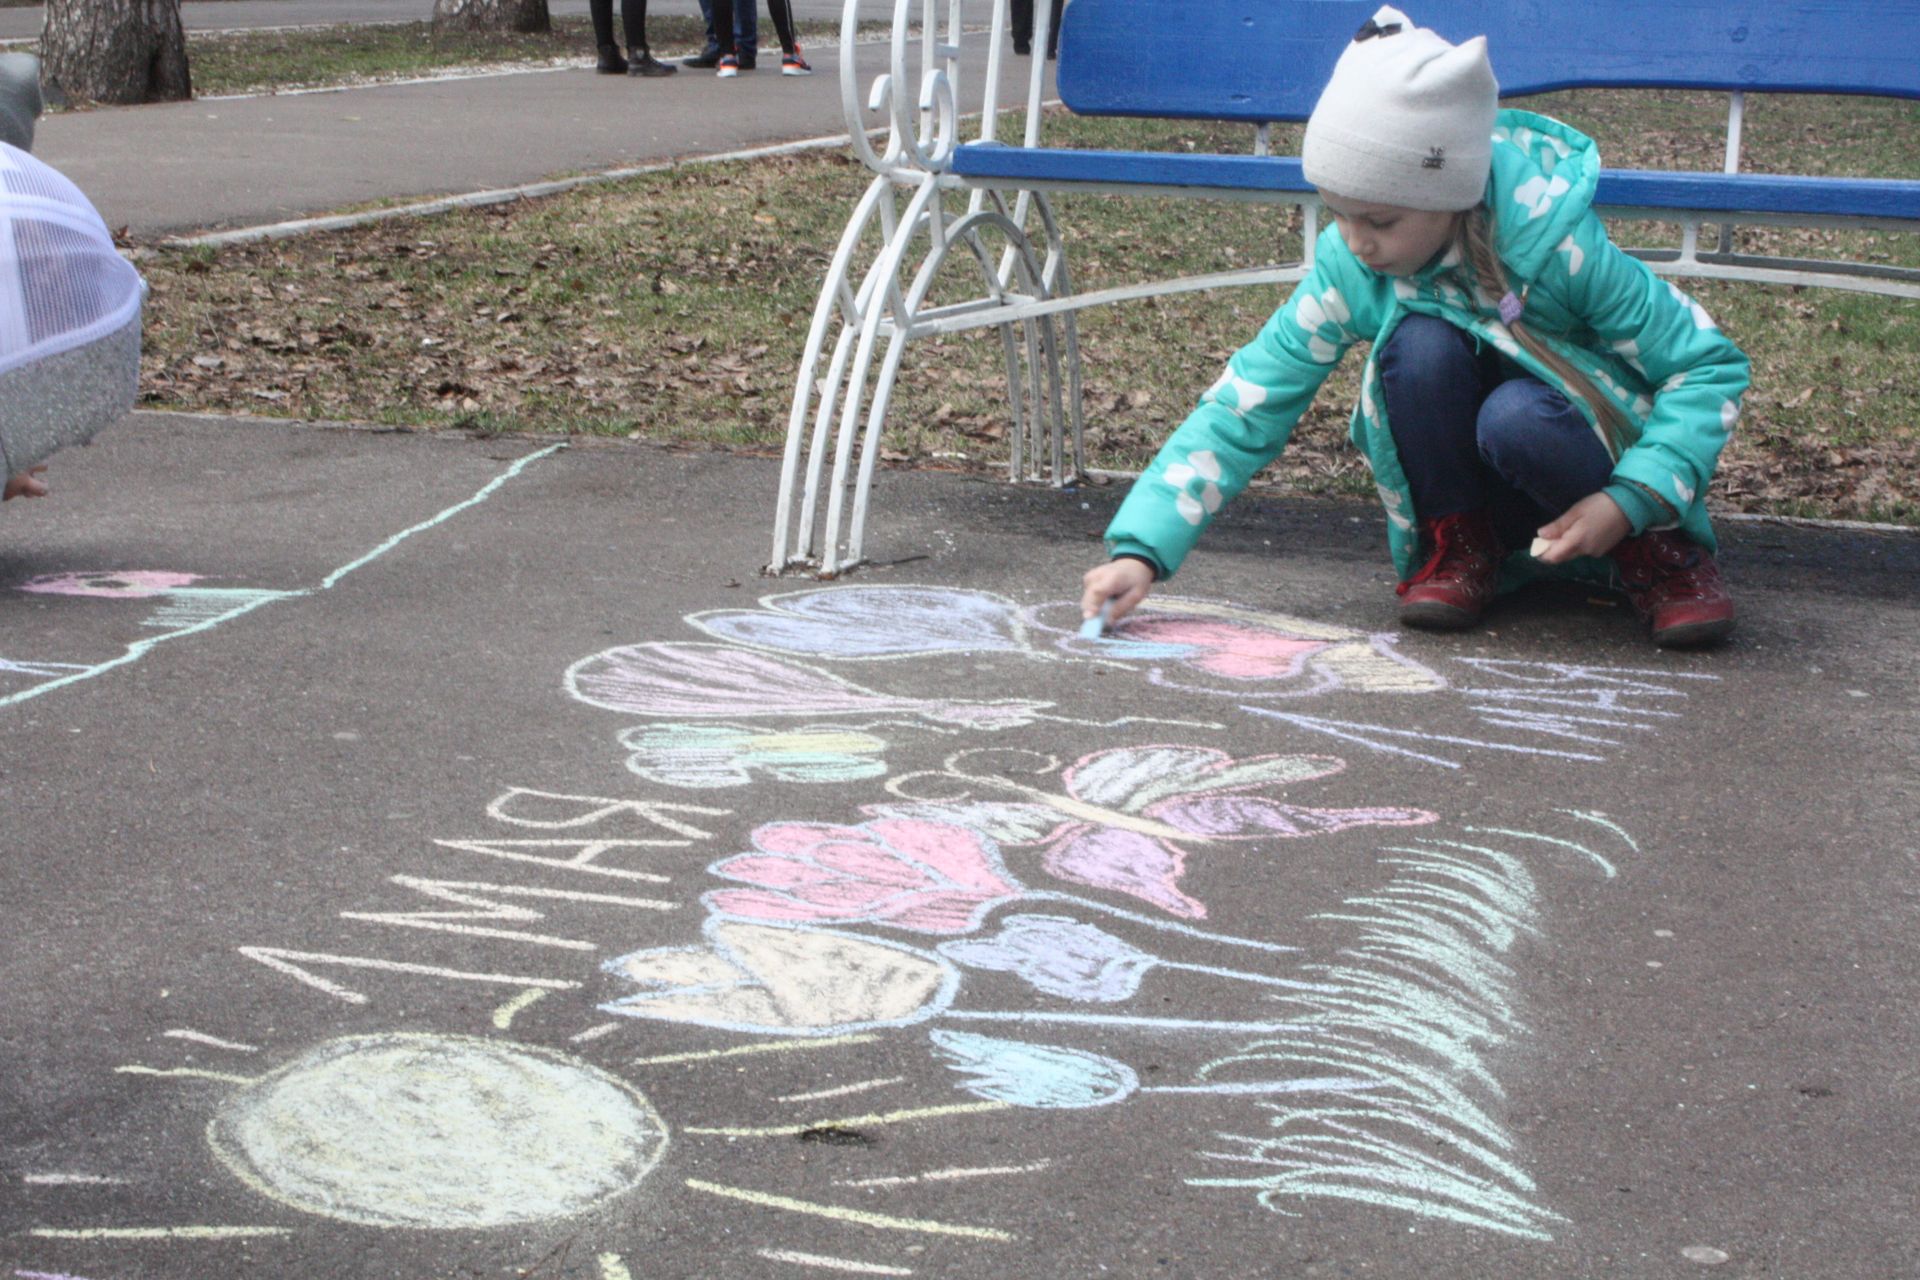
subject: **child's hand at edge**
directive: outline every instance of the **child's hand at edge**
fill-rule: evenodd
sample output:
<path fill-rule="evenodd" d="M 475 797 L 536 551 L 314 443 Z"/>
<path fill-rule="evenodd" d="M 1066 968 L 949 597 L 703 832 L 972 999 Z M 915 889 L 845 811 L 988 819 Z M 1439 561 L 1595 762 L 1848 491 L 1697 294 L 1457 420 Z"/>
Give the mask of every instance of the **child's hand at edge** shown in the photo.
<path fill-rule="evenodd" d="M 1154 569 L 1139 558 L 1121 557 L 1089 570 L 1083 577 L 1082 609 L 1084 618 L 1093 618 L 1108 601 L 1113 601 L 1108 624 L 1116 623 L 1145 599 L 1155 579 Z"/>
<path fill-rule="evenodd" d="M 1546 563 L 1562 563 L 1577 557 L 1606 555 L 1631 532 L 1631 523 L 1618 504 L 1603 492 L 1597 492 L 1577 502 L 1561 516 L 1538 530 L 1539 537 L 1550 542 L 1534 557 Z"/>
<path fill-rule="evenodd" d="M 50 491 L 47 484 L 38 478 L 47 471 L 47 466 L 43 464 L 31 467 L 8 478 L 4 487 L 4 494 L 0 501 L 11 500 L 17 497 L 46 497 Z"/>

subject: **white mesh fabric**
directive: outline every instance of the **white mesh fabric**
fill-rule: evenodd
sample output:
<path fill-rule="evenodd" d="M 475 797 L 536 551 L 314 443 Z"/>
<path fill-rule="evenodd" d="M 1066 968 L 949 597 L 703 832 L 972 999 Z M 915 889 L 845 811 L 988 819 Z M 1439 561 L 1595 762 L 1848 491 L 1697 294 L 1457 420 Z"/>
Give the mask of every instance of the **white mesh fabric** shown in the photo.
<path fill-rule="evenodd" d="M 117 252 L 107 227 L 79 189 L 63 175 L 24 152 L 0 142 L 0 374 L 94 342 L 125 329 L 139 315 L 144 285 L 136 269 Z"/>

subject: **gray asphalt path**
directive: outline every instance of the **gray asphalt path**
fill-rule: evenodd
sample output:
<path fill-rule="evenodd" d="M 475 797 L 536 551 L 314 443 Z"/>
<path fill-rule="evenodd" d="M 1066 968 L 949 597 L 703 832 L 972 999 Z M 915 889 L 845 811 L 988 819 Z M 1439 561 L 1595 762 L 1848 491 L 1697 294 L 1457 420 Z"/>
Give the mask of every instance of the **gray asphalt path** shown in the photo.
<path fill-rule="evenodd" d="M 181 6 L 183 24 L 190 31 L 208 31 L 415 21 L 430 20 L 434 9 L 431 0 L 186 0 Z M 45 21 L 43 7 L 0 8 L 0 40 L 37 38 Z M 813 19 L 837 19 L 844 7 L 835 0 L 790 0 L 796 16 Z M 700 12 L 697 0 L 655 0 L 649 12 L 659 14 L 695 15 Z M 556 16 L 586 14 L 586 0 L 549 0 L 549 11 Z M 890 15 L 892 6 L 882 0 L 862 0 L 878 16 Z"/>
<path fill-rule="evenodd" d="M 1623 610 L 1582 594 L 1520 597 L 1468 636 L 1398 636 L 1376 508 L 1242 500 L 1140 628 L 1096 647 L 1073 639 L 1075 587 L 1118 492 L 1051 493 L 928 473 L 881 477 L 875 551 L 899 563 L 838 585 L 759 579 L 773 462 L 614 443 L 581 447 L 139 415 L 57 462 L 55 498 L 0 511 L 0 774 L 9 816 L 0 855 L 0 1274 L 19 1277 L 818 1276 L 1896 1277 L 1920 1272 L 1920 1119 L 1912 1105 L 1920 847 L 1915 846 L 1914 539 L 1734 525 L 1724 558 L 1747 613 L 1736 642 L 1713 655 L 1655 653 Z"/>
<path fill-rule="evenodd" d="M 817 74 L 804 78 L 782 77 L 772 65 L 728 81 L 690 70 L 663 81 L 602 76 L 582 67 L 311 94 L 179 103 L 55 114 L 40 122 L 35 151 L 81 186 L 110 223 L 142 238 L 283 221 L 378 200 L 432 197 L 527 184 L 561 176 L 845 133 L 837 44 L 806 49 Z M 1026 62 L 1007 57 L 1002 101 L 1021 100 Z M 862 46 L 861 83 L 885 71 L 885 45 Z M 975 109 L 980 101 L 978 78 L 962 85 L 962 109 Z"/>

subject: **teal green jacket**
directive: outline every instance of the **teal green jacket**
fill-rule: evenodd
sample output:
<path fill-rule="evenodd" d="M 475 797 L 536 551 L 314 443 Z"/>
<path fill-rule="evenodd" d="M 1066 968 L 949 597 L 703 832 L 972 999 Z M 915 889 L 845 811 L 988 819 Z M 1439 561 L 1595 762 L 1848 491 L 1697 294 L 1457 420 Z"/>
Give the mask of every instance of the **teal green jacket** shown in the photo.
<path fill-rule="evenodd" d="M 1749 381 L 1748 359 L 1692 298 L 1613 244 L 1591 204 L 1600 165 L 1593 140 L 1561 122 L 1527 111 L 1500 112 L 1485 203 L 1492 214 L 1495 246 L 1516 293 L 1526 288 L 1525 323 L 1623 409 L 1633 425 L 1606 488 L 1637 532 L 1675 526 L 1711 551 L 1716 546 L 1703 498 Z M 1369 339 L 1376 353 L 1408 312 L 1435 316 L 1456 325 L 1555 388 L 1564 383 L 1517 344 L 1498 316 L 1496 298 L 1472 296 L 1452 250 L 1410 278 L 1375 273 L 1351 253 L 1333 227 L 1318 238 L 1312 268 L 1251 343 L 1241 349 L 1134 485 L 1105 535 L 1110 554 L 1142 556 L 1166 579 L 1175 573 L 1215 513 L 1280 453 L 1320 386 L 1352 344 Z M 1370 356 L 1351 423 L 1351 438 L 1367 460 L 1386 510 L 1391 554 L 1403 580 L 1418 568 L 1418 519 L 1387 421 L 1384 394 Z M 1596 558 L 1553 567 L 1532 560 L 1521 548 L 1508 557 L 1505 586 L 1545 572 L 1605 579 L 1610 565 Z"/>

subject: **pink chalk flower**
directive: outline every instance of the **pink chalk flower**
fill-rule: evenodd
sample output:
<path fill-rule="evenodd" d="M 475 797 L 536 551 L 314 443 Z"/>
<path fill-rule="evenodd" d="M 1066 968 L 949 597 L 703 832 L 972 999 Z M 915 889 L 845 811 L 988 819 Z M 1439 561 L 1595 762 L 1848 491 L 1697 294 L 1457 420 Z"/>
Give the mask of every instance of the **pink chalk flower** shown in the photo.
<path fill-rule="evenodd" d="M 995 844 L 979 833 L 963 826 L 911 818 L 880 818 L 857 825 L 788 822 L 762 825 L 751 836 L 757 851 L 724 859 L 709 868 L 717 875 L 754 888 L 713 890 L 702 899 L 714 913 L 753 920 L 818 923 L 880 923 L 925 933 L 960 934 L 972 931 L 991 907 L 1022 894 L 1022 886 L 1006 872 Z"/>

